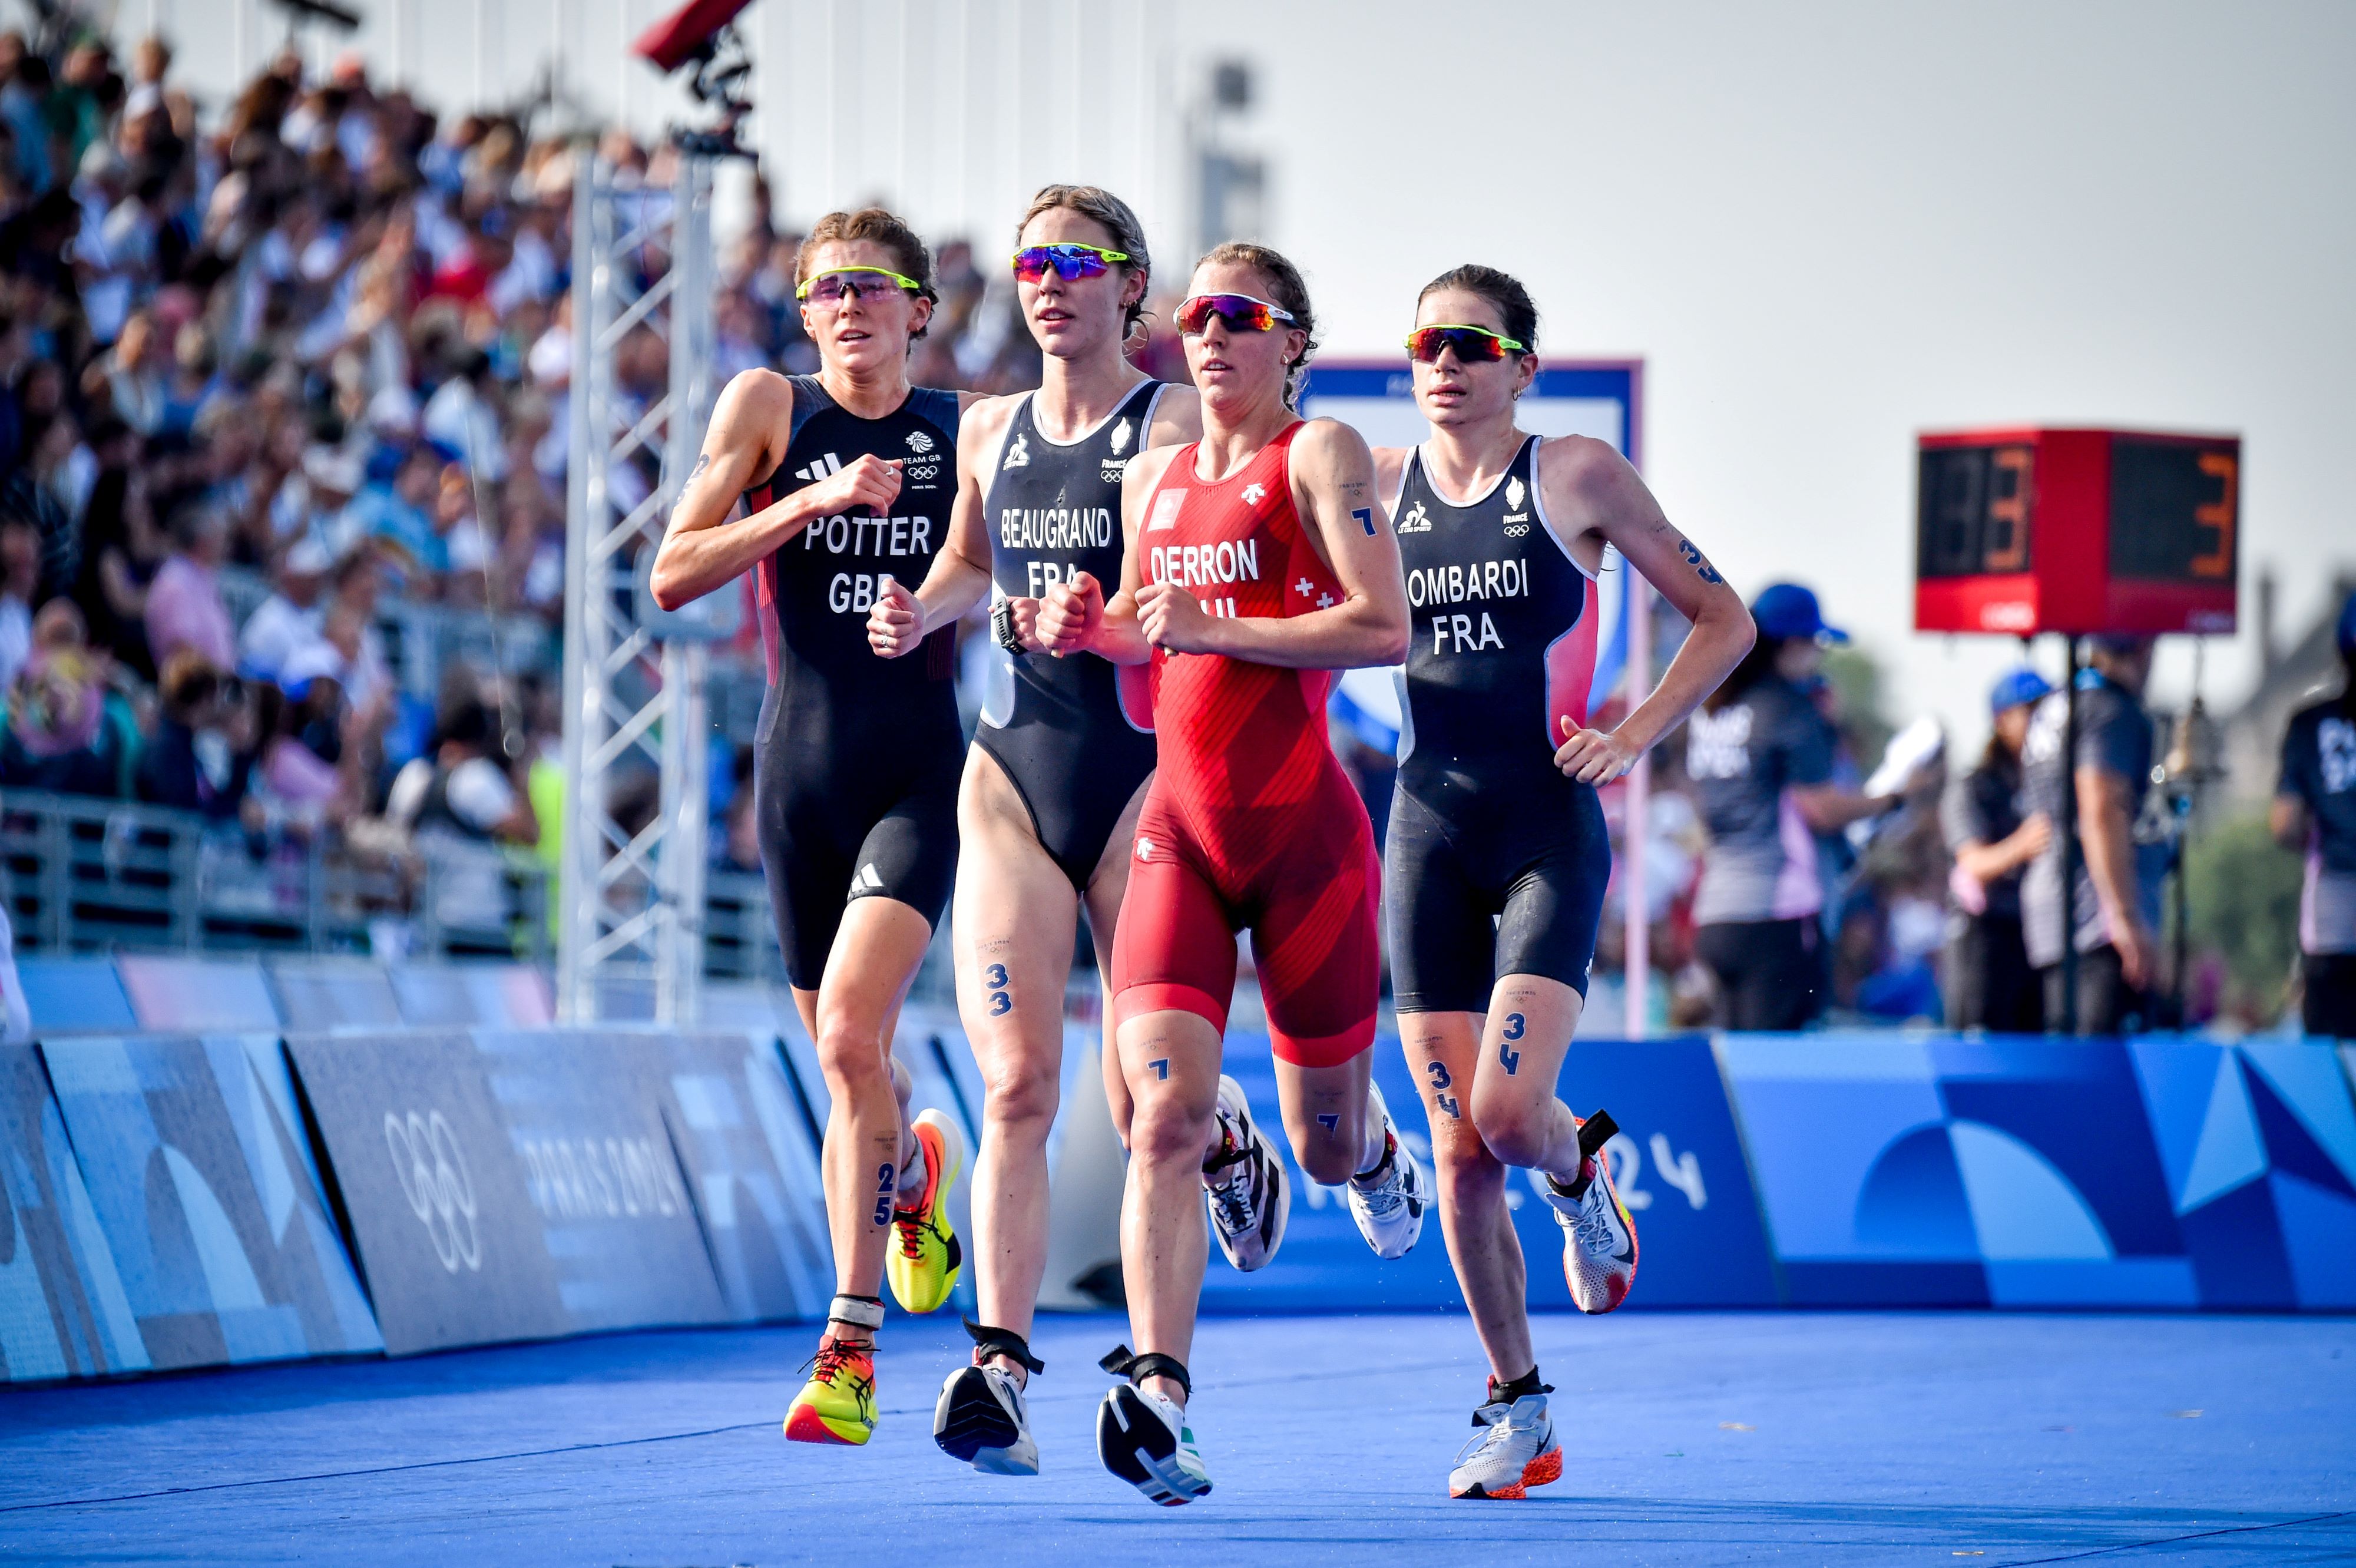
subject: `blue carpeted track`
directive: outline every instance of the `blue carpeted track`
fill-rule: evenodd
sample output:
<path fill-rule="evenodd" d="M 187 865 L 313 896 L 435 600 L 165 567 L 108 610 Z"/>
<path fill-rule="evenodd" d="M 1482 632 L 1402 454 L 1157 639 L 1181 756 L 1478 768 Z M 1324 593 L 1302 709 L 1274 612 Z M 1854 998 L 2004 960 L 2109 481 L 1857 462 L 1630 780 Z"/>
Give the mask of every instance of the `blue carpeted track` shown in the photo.
<path fill-rule="evenodd" d="M 1214 1319 L 1197 1342 L 1194 1419 L 1217 1490 L 1181 1511 L 1153 1508 L 1098 1468 L 1090 1417 L 1106 1381 L 1092 1363 L 1126 1331 L 1116 1318 L 1047 1318 L 1033 1343 L 1051 1366 L 1032 1399 L 1046 1472 L 1035 1481 L 984 1477 L 947 1461 L 929 1443 L 931 1400 L 966 1343 L 953 1320 L 894 1321 L 880 1373 L 885 1423 L 866 1451 L 788 1446 L 777 1430 L 810 1329 L 643 1334 L 386 1362 L 319 1363 L 0 1395 L 0 1559 L 34 1562 L 695 1564 L 822 1562 L 988 1567 L 1096 1561 L 1713 1563 L 2346 1563 L 2356 1560 L 2356 1322 L 2346 1318 L 1658 1312 L 1601 1319 L 1541 1318 L 1538 1343 L 1569 1456 L 1565 1479 L 1521 1503 L 1451 1503 L 1443 1482 L 1480 1386 L 1481 1364 L 1462 1316 Z"/>

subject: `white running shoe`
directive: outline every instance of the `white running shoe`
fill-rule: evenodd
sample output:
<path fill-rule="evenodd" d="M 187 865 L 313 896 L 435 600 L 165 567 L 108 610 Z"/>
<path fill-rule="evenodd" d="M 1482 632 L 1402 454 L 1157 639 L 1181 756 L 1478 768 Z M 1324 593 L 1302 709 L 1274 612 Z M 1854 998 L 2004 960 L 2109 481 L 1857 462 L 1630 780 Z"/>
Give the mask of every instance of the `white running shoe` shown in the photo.
<path fill-rule="evenodd" d="M 1420 1165 L 1398 1137 L 1378 1087 L 1369 1083 L 1369 1112 L 1381 1118 L 1386 1138 L 1386 1155 L 1371 1186 L 1362 1186 L 1355 1176 L 1344 1184 L 1351 1209 L 1365 1240 L 1378 1257 L 1390 1261 L 1404 1256 L 1419 1240 L 1427 1201 L 1427 1184 Z"/>
<path fill-rule="evenodd" d="M 1524 1498 L 1529 1487 L 1547 1485 L 1559 1478 L 1563 1468 L 1562 1449 L 1554 1435 L 1544 1393 L 1533 1393 L 1507 1402 L 1490 1402 L 1475 1412 L 1472 1422 L 1483 1431 L 1462 1450 L 1449 1480 L 1450 1496 L 1460 1498 Z"/>
<path fill-rule="evenodd" d="M 1242 1087 L 1231 1077 L 1221 1076 L 1215 1114 L 1223 1137 L 1222 1150 L 1204 1165 L 1205 1201 L 1214 1232 L 1227 1260 L 1239 1272 L 1255 1272 L 1274 1259 L 1281 1244 L 1289 1219 L 1290 1187 L 1283 1155 L 1256 1125 Z"/>
<path fill-rule="evenodd" d="M 1567 1283 L 1575 1305 L 1585 1314 L 1611 1312 L 1627 1298 L 1637 1268 L 1638 1246 L 1633 1222 L 1617 1196 L 1603 1146 L 1618 1130 L 1607 1113 L 1601 1112 L 1582 1122 L 1580 1131 L 1582 1188 L 1575 1195 L 1547 1176 L 1541 1176 L 1537 1184 L 1565 1233 L 1564 1266 Z"/>
<path fill-rule="evenodd" d="M 1099 1455 L 1108 1469 L 1161 1505 L 1175 1508 L 1209 1493 L 1213 1487 L 1183 1409 L 1173 1402 L 1125 1382 L 1108 1391 L 1099 1410 L 1096 1433 Z"/>
<path fill-rule="evenodd" d="M 937 1406 L 933 1437 L 943 1451 L 987 1474 L 1035 1476 L 1039 1471 L 1038 1450 L 1029 1427 L 1023 1387 L 1001 1367 L 988 1365 L 961 1367 L 948 1376 Z"/>

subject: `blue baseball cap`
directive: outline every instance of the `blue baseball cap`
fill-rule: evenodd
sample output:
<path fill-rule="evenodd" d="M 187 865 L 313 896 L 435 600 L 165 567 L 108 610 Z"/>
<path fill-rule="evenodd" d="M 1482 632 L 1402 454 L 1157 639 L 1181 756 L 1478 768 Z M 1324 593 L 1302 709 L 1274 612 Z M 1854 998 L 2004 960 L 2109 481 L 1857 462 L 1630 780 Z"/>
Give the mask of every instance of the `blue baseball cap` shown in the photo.
<path fill-rule="evenodd" d="M 2337 647 L 2344 653 L 2356 651 L 2356 592 L 2351 592 L 2344 603 L 2338 619 L 2336 630 Z"/>
<path fill-rule="evenodd" d="M 1795 584 L 1777 583 L 1762 590 L 1750 607 L 1760 635 L 1778 639 L 1813 638 L 1843 644 L 1849 640 L 1848 634 L 1824 622 L 1816 596 L 1810 589 Z"/>
<path fill-rule="evenodd" d="M 1991 714 L 1998 714 L 2013 707 L 2036 703 L 2051 693 L 2052 686 L 2034 669 L 2023 666 L 2007 672 L 1995 682 L 1988 695 Z"/>

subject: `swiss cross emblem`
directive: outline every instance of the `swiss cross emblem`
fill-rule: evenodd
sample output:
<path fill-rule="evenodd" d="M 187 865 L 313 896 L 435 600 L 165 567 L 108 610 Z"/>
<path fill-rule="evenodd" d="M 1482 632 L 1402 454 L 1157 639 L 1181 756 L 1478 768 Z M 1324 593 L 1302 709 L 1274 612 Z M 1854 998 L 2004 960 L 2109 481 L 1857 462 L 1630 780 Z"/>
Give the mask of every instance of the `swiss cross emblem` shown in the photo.
<path fill-rule="evenodd" d="M 1319 608 L 1330 607 L 1335 602 L 1330 594 L 1320 594 L 1316 602 Z"/>
<path fill-rule="evenodd" d="M 1294 585 L 1296 590 L 1305 596 L 1309 596 L 1313 590 L 1314 585 L 1305 576 Z"/>

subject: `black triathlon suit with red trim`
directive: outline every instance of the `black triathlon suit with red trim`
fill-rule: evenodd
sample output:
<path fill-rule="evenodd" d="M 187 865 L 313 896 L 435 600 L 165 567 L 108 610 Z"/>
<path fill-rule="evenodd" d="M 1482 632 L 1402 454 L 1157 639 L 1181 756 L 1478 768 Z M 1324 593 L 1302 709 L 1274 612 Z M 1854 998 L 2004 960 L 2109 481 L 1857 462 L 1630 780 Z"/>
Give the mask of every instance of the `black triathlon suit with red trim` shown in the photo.
<path fill-rule="evenodd" d="M 920 585 L 947 536 L 954 491 L 959 404 L 954 392 L 915 388 L 898 410 L 873 420 L 841 408 L 814 376 L 794 376 L 790 444 L 776 472 L 744 493 L 748 511 L 757 511 L 867 455 L 904 460 L 902 489 L 888 518 L 867 509 L 813 520 L 756 567 L 756 599 L 770 681 L 756 738 L 755 821 L 789 983 L 815 991 L 850 899 L 884 896 L 912 906 L 937 926 L 955 879 L 956 802 L 964 744 L 952 686 L 955 628 L 936 630 L 917 651 L 895 660 L 875 655 L 865 630 L 880 579 Z"/>

